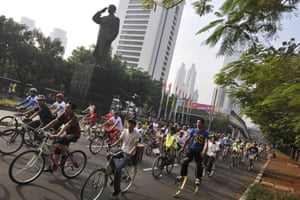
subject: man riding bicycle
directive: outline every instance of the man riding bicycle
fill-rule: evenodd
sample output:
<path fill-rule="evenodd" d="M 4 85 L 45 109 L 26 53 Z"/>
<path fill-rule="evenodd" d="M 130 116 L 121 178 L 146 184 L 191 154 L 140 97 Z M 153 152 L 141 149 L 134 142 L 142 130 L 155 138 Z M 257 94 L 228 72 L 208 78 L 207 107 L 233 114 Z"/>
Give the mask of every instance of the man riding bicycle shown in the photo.
<path fill-rule="evenodd" d="M 136 121 L 132 119 L 129 120 L 128 121 L 128 129 L 124 129 L 124 130 L 121 134 L 120 138 L 110 146 L 114 147 L 121 143 L 122 143 L 122 145 L 121 149 L 117 150 L 116 153 L 119 152 L 121 153 L 117 154 L 118 155 L 113 158 L 120 158 L 120 160 L 117 166 L 116 167 L 114 162 L 112 162 L 112 170 L 114 173 L 114 178 L 113 182 L 114 186 L 114 191 L 111 196 L 113 198 L 117 198 L 121 191 L 120 187 L 121 181 L 122 170 L 128 163 L 128 162 L 132 161 L 136 152 L 137 144 L 138 143 L 140 139 L 140 135 L 135 128 L 136 124 Z"/>
<path fill-rule="evenodd" d="M 167 151 L 170 151 L 170 159 L 173 161 L 174 160 L 176 156 L 176 152 L 178 148 L 178 139 L 176 133 L 176 128 L 171 126 L 170 131 L 165 137 L 165 141 L 164 145 Z"/>
<path fill-rule="evenodd" d="M 60 165 L 64 163 L 67 157 L 67 151 L 68 145 L 72 142 L 76 142 L 79 138 L 81 134 L 80 126 L 77 118 L 74 112 L 76 108 L 76 104 L 72 102 L 68 102 L 66 105 L 65 109 L 65 113 L 55 119 L 39 130 L 42 131 L 42 132 L 52 127 L 57 124 L 63 124 L 60 128 L 57 133 L 51 136 L 50 138 L 57 139 L 54 143 L 56 144 L 54 153 L 52 156 L 53 163 L 52 168 L 53 170 L 57 169 L 58 165 L 59 155 L 62 154 L 61 161 Z"/>
<path fill-rule="evenodd" d="M 30 88 L 29 91 L 29 96 L 28 96 L 22 101 L 18 104 L 15 106 L 18 107 L 25 105 L 25 106 L 21 108 L 26 109 L 30 107 L 35 107 L 37 104 L 37 89 L 35 88 Z"/>

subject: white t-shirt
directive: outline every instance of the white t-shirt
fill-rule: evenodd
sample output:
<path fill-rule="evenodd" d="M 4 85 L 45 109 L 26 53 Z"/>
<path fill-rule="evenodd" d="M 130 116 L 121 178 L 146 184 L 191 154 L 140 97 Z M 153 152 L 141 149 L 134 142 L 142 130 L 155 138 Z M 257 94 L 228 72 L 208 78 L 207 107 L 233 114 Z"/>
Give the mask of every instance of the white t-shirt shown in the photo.
<path fill-rule="evenodd" d="M 122 147 L 121 147 L 123 151 L 127 153 L 128 152 L 132 149 L 136 142 L 137 143 L 139 141 L 140 135 L 137 131 L 136 129 L 132 129 L 134 130 L 130 133 L 129 134 L 129 129 L 124 129 L 120 137 L 122 140 Z"/>
<path fill-rule="evenodd" d="M 109 120 L 112 124 L 116 124 L 114 123 L 118 122 L 117 126 L 115 128 L 119 130 L 120 131 L 124 130 L 123 129 L 123 126 L 121 118 L 120 118 L 118 115 L 117 120 L 114 116 L 109 119 Z"/>
<path fill-rule="evenodd" d="M 219 145 L 215 142 L 215 143 L 210 142 L 212 141 L 208 141 L 208 146 L 207 155 L 211 157 L 216 157 L 216 153 L 219 149 Z"/>
<path fill-rule="evenodd" d="M 56 102 L 51 105 L 55 108 L 55 111 L 58 107 L 59 109 L 59 111 L 57 113 L 57 117 L 61 116 L 65 111 L 65 107 L 66 105 L 64 101 L 58 102 L 57 100 Z"/>

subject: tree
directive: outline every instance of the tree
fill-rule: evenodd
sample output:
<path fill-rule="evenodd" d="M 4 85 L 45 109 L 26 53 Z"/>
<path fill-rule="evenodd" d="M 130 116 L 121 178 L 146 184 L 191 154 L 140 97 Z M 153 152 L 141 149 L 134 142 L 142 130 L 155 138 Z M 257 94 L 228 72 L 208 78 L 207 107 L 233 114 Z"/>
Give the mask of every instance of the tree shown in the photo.
<path fill-rule="evenodd" d="M 296 9 L 299 0 L 225 0 L 223 4 L 218 9 L 214 9 L 214 5 L 211 0 L 199 0 L 192 3 L 199 16 L 203 16 L 210 13 L 214 12 L 216 19 L 200 29 L 197 34 L 200 34 L 207 31 L 212 31 L 211 35 L 205 40 L 205 45 L 214 46 L 220 41 L 220 48 L 218 54 L 221 55 L 228 55 L 232 54 L 235 48 L 241 46 L 244 48 L 251 48 L 260 44 L 261 38 L 271 39 L 281 27 L 280 21 L 284 13 L 292 14 Z M 150 9 L 154 9 L 157 1 L 149 0 L 143 0 L 145 8 Z M 173 7 L 169 4 L 177 5 L 179 1 L 168 0 L 164 0 L 160 3 L 166 7 Z"/>
<path fill-rule="evenodd" d="M 251 118 L 253 122 L 259 125 L 265 137 L 272 141 L 276 141 L 282 144 L 290 144 L 295 141 L 300 132 L 300 119 L 299 115 L 300 109 L 300 67 L 299 63 L 300 59 L 300 44 L 296 44 L 294 40 L 288 42 L 284 42 L 282 47 L 276 49 L 272 47 L 267 48 L 260 45 L 256 48 L 251 49 L 241 56 L 239 60 L 231 63 L 224 67 L 216 76 L 215 82 L 229 89 L 229 96 L 234 99 L 236 103 L 242 107 L 245 114 Z"/>
<path fill-rule="evenodd" d="M 54 88 L 59 90 L 67 88 L 66 84 L 68 85 L 71 79 L 71 71 L 69 67 L 62 57 L 65 49 L 61 46 L 61 42 L 58 40 L 51 40 L 50 37 L 45 37 L 40 30 L 30 30 L 24 25 L 19 24 L 13 21 L 13 19 L 8 19 L 1 15 L 0 20 L 0 64 L 1 68 L 0 73 L 8 77 L 19 80 L 21 83 L 19 89 L 22 92 L 27 83 L 33 84 L 41 88 L 46 87 Z"/>

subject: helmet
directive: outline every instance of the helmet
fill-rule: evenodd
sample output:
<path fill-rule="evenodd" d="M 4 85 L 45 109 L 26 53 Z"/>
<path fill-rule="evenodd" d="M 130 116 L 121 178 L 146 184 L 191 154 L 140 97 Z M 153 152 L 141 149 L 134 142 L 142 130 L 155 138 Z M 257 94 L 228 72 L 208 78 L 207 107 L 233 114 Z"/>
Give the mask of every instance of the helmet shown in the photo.
<path fill-rule="evenodd" d="M 47 98 L 43 95 L 41 94 L 37 96 L 37 100 L 45 100 Z"/>
<path fill-rule="evenodd" d="M 56 97 L 63 99 L 64 99 L 64 94 L 60 93 L 58 93 L 57 92 Z"/>
<path fill-rule="evenodd" d="M 32 92 L 37 93 L 37 89 L 35 88 L 30 88 L 29 91 Z"/>

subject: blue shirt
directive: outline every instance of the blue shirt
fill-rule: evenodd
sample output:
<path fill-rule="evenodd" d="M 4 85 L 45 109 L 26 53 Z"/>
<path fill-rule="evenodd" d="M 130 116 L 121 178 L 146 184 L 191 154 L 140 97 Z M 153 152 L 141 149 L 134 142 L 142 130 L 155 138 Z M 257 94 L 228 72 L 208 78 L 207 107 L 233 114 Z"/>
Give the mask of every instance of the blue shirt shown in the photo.
<path fill-rule="evenodd" d="M 189 135 L 191 139 L 190 140 L 189 148 L 196 151 L 200 151 L 199 152 L 203 150 L 205 142 L 205 139 L 208 139 L 208 132 L 205 130 L 200 130 L 196 128 L 192 130 Z"/>

